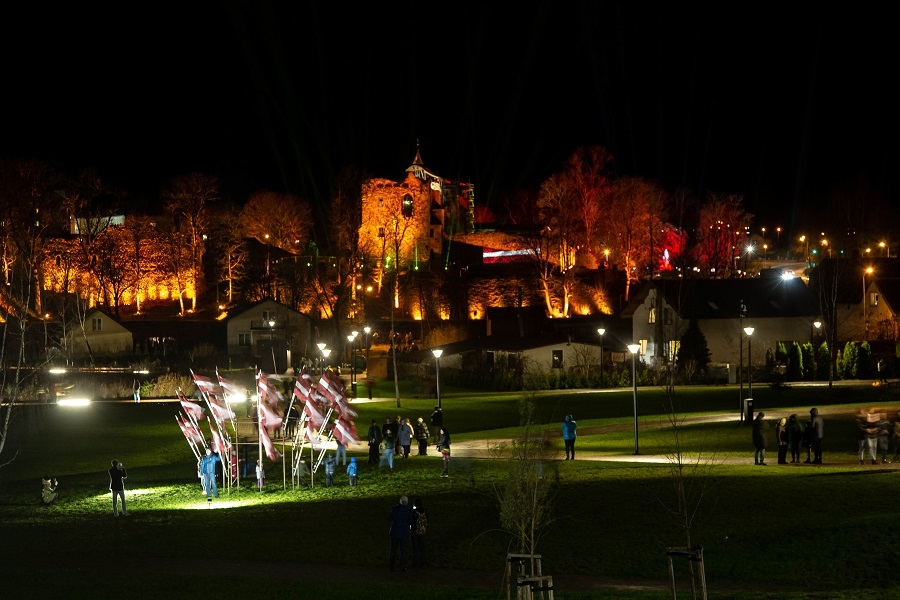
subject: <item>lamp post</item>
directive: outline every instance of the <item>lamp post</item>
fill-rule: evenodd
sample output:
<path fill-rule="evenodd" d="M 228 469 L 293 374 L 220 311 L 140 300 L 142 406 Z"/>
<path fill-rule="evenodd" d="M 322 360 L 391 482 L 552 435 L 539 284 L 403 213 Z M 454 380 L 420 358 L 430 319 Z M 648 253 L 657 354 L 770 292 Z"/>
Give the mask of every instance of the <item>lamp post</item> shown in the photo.
<path fill-rule="evenodd" d="M 635 359 L 635 355 L 640 351 L 640 344 L 631 344 L 626 347 L 631 352 L 632 360 L 633 397 L 634 423 L 634 454 L 639 455 L 638 417 L 637 404 L 636 366 Z"/>
<path fill-rule="evenodd" d="M 746 333 L 748 340 L 748 398 L 752 398 L 752 335 L 755 329 L 749 326 L 744 328 L 744 332 Z M 752 415 L 748 414 L 746 419 L 749 421 Z"/>
<path fill-rule="evenodd" d="M 603 337 L 605 333 L 605 329 L 599 327 L 597 331 L 601 339 L 600 346 L 600 387 L 603 388 L 603 355 L 604 351 L 603 344 Z"/>
<path fill-rule="evenodd" d="M 817 320 L 812 323 L 814 328 L 812 333 L 812 337 L 813 355 L 814 358 L 813 365 L 814 363 L 813 378 L 815 382 L 817 380 L 818 368 L 818 353 L 816 347 L 816 343 L 818 336 L 818 332 L 822 325 L 822 321 Z"/>
<path fill-rule="evenodd" d="M 355 359 L 354 344 L 358 332 L 354 331 L 349 335 L 347 337 L 350 351 L 351 373 L 351 392 L 354 397 L 356 396 L 356 392 L 357 386 L 355 368 Z"/>
<path fill-rule="evenodd" d="M 366 325 L 363 329 L 364 335 L 365 352 L 366 364 L 366 373 L 368 378 L 369 349 L 368 338 L 372 328 Z"/>
<path fill-rule="evenodd" d="M 323 358 L 323 366 L 322 370 L 324 373 L 324 371 L 328 366 L 328 359 L 330 355 L 331 351 L 331 349 L 326 348 L 322 350 Z"/>
<path fill-rule="evenodd" d="M 322 356 L 322 358 L 318 359 L 320 364 L 319 363 L 320 368 L 319 370 L 321 375 L 322 369 L 322 362 L 324 362 L 324 358 L 325 356 L 324 352 L 326 347 L 326 343 L 322 342 L 320 342 L 316 344 Z"/>
<path fill-rule="evenodd" d="M 868 274 L 872 274 L 874 270 L 871 266 L 864 270 L 862 278 L 862 300 L 864 312 L 864 342 L 868 337 L 868 326 L 867 309 L 868 303 L 867 299 L 866 276 Z"/>
<path fill-rule="evenodd" d="M 432 353 L 436 360 L 436 392 L 438 404 L 438 408 L 441 408 L 441 400 L 440 387 L 439 370 L 440 358 L 444 350 L 437 348 L 433 348 Z"/>

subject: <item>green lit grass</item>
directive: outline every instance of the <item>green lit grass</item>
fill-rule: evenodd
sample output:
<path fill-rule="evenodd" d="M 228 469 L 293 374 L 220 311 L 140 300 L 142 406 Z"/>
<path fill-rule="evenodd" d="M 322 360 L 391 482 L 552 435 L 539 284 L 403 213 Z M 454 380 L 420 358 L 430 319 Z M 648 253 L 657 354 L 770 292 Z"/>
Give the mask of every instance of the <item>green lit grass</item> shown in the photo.
<path fill-rule="evenodd" d="M 499 529 L 493 487 L 506 479 L 502 461 L 454 457 L 450 480 L 439 478 L 440 460 L 436 455 L 397 461 L 393 475 L 362 465 L 359 488 L 349 488 L 340 470 L 337 487 L 283 491 L 280 467 L 269 464 L 267 488 L 260 494 L 248 479 L 208 507 L 197 482 L 195 463 L 174 420 L 176 405 L 126 404 L 97 405 L 80 412 L 51 407 L 20 416 L 28 436 L 17 440 L 18 457 L 0 471 L 0 532 L 5 546 L 18 560 L 4 560 L 5 589 L 15 598 L 34 592 L 35 581 L 66 581 L 65 597 L 90 597 L 107 584 L 128 586 L 130 597 L 187 596 L 214 588 L 225 597 L 295 597 L 297 581 L 303 580 L 304 597 L 385 598 L 420 598 L 421 590 L 402 591 L 382 576 L 387 554 L 386 512 L 400 494 L 424 498 L 428 507 L 432 564 L 448 569 L 500 572 L 510 539 Z M 694 481 L 711 486 L 694 525 L 692 541 L 705 547 L 708 584 L 715 598 L 885 598 L 893 593 L 891 572 L 898 567 L 898 518 L 892 502 L 898 491 L 900 472 L 878 468 L 772 466 L 765 469 L 726 463 L 714 468 L 712 478 Z M 672 497 L 672 483 L 665 465 L 580 461 L 547 463 L 545 476 L 560 483 L 553 524 L 540 543 L 546 574 L 574 573 L 618 581 L 667 582 L 665 548 L 685 543 L 675 521 L 665 510 Z M 555 439 L 563 414 L 573 413 L 580 424 L 579 452 L 619 455 L 632 451 L 631 392 L 545 395 L 539 398 L 539 411 Z M 471 395 L 453 391 L 443 397 L 446 417 L 457 441 L 500 441 L 515 435 L 519 395 Z M 810 405 L 831 406 L 852 413 L 858 408 L 849 399 L 891 407 L 882 389 L 761 390 L 756 396 L 767 412 L 805 415 Z M 681 431 L 685 451 L 718 456 L 750 456 L 749 430 L 732 422 L 686 424 Z M 662 401 L 659 390 L 641 390 L 641 443 L 644 453 L 668 450 L 671 431 L 651 409 Z M 105 471 L 111 457 L 126 463 L 130 518 L 112 518 Z M 855 457 L 855 431 L 851 420 L 826 419 L 826 461 Z M 361 433 L 371 419 L 397 414 L 428 417 L 434 400 L 405 398 L 399 411 L 392 403 L 358 404 Z M 736 388 L 681 389 L 686 412 L 714 413 L 711 407 L 736 399 Z M 497 598 L 498 589 L 431 583 L 428 598 Z M 60 478 L 62 497 L 58 507 L 38 506 L 39 477 L 50 473 Z M 601 594 L 558 589 L 556 598 L 668 598 L 670 593 L 613 591 Z M 212 572 L 214 563 L 226 568 L 227 586 Z M 366 584 L 352 583 L 355 569 Z"/>

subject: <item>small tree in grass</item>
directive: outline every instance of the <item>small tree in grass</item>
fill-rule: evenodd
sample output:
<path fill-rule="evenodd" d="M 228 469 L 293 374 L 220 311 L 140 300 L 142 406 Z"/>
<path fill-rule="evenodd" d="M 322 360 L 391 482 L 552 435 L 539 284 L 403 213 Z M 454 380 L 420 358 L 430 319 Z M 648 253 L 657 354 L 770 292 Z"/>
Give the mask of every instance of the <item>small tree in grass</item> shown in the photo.
<path fill-rule="evenodd" d="M 534 424 L 535 398 L 534 392 L 527 392 L 519 404 L 520 418 L 522 428 L 518 436 L 512 440 L 508 449 L 508 476 L 505 483 L 495 485 L 494 490 L 499 506 L 500 525 L 512 535 L 515 552 L 535 556 L 540 536 L 552 522 L 551 515 L 557 491 L 557 479 L 554 468 L 554 477 L 548 477 L 547 468 L 554 456 L 554 452 L 547 430 Z M 531 573 L 535 573 L 535 564 L 532 558 Z"/>

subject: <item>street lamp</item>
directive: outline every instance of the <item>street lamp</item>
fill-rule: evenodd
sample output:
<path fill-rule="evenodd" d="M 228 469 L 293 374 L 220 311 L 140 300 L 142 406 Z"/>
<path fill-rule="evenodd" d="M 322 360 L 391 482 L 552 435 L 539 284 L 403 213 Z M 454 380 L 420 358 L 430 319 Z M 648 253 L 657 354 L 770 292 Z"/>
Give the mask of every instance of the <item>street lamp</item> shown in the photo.
<path fill-rule="evenodd" d="M 755 328 L 749 326 L 744 328 L 744 331 L 748 337 L 748 398 L 752 399 L 752 344 L 751 339 Z M 749 413 L 747 416 L 748 422 L 752 416 Z"/>
<path fill-rule="evenodd" d="M 354 344 L 358 331 L 353 331 L 347 338 L 350 348 L 351 370 L 351 392 L 354 397 L 356 396 L 356 392 L 357 386 L 355 368 L 355 357 Z"/>
<path fill-rule="evenodd" d="M 321 366 L 321 361 L 322 363 L 325 356 L 324 352 L 326 347 L 326 343 L 322 342 L 320 342 L 316 344 L 323 358 L 319 358 L 320 364 L 320 374 L 322 370 L 323 370 Z"/>
<path fill-rule="evenodd" d="M 331 349 L 326 348 L 322 350 L 322 352 L 324 360 L 324 365 L 322 370 L 324 373 L 324 371 L 328 366 L 328 359 L 330 355 L 331 351 Z"/>
<path fill-rule="evenodd" d="M 433 348 L 432 353 L 436 360 L 436 392 L 438 404 L 438 408 L 441 409 L 441 398 L 440 389 L 439 370 L 440 358 L 444 350 L 437 348 Z"/>
<path fill-rule="evenodd" d="M 598 328 L 597 332 L 600 336 L 601 340 L 600 345 L 600 387 L 603 388 L 603 336 L 605 333 L 605 328 Z"/>
<path fill-rule="evenodd" d="M 367 326 L 363 327 L 364 335 L 365 352 L 366 362 L 366 371 L 368 376 L 369 351 L 368 337 L 371 331 L 371 327 Z"/>
<path fill-rule="evenodd" d="M 639 455 L 638 421 L 637 402 L 636 368 L 635 355 L 640 351 L 640 344 L 631 344 L 626 347 L 631 352 L 632 360 L 633 397 L 634 421 L 634 454 Z"/>
<path fill-rule="evenodd" d="M 868 326 L 867 309 L 868 303 L 867 299 L 866 276 L 868 274 L 872 274 L 875 270 L 871 267 L 869 267 L 864 270 L 862 278 L 862 293 L 863 291 L 862 299 L 864 311 L 864 340 L 867 340 L 868 336 Z"/>

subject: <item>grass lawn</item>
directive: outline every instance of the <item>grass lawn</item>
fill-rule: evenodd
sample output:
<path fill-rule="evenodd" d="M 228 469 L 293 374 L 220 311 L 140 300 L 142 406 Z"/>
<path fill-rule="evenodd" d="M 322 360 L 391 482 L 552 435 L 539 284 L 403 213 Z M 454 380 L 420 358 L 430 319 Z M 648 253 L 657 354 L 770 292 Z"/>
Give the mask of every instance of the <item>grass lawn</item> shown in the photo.
<path fill-rule="evenodd" d="M 0 538 L 7 553 L 2 565 L 4 598 L 52 592 L 68 598 L 104 596 L 125 592 L 128 597 L 182 597 L 199 594 L 233 597 L 476 598 L 506 597 L 500 584 L 511 537 L 500 529 L 494 490 L 507 480 L 505 460 L 454 457 L 449 479 L 441 479 L 437 455 L 396 462 L 393 475 L 365 465 L 365 448 L 360 448 L 360 486 L 350 489 L 340 469 L 335 487 L 325 489 L 319 476 L 315 489 L 282 490 L 281 466 L 269 462 L 267 488 L 260 494 L 248 479 L 208 507 L 197 480 L 195 462 L 175 422 L 176 404 L 99 403 L 81 410 L 52 406 L 28 407 L 14 416 L 14 433 L 0 457 Z M 703 545 L 708 586 L 712 598 L 900 598 L 892 573 L 900 566 L 900 518 L 893 503 L 900 488 L 900 473 L 891 466 L 856 465 L 856 431 L 851 416 L 861 406 L 876 406 L 897 413 L 900 403 L 887 388 L 862 386 L 754 388 L 755 404 L 771 418 L 769 468 L 727 462 L 711 467 L 706 463 L 687 479 L 692 490 L 705 492 L 691 528 L 692 544 Z M 585 458 L 624 457 L 620 460 L 551 461 L 544 476 L 556 486 L 552 523 L 540 541 L 544 572 L 555 576 L 555 598 L 668 598 L 666 548 L 687 543 L 674 513 L 673 479 L 666 464 L 623 460 L 633 449 L 632 390 L 606 392 L 548 392 L 538 395 L 538 415 L 556 440 L 563 415 L 573 413 L 579 425 L 578 452 Z M 739 392 L 736 387 L 678 388 L 675 405 L 680 415 L 733 415 L 727 421 L 687 422 L 680 429 L 685 450 L 719 458 L 752 457 L 749 428 L 736 422 Z M 445 422 L 455 442 L 499 441 L 516 435 L 520 394 L 478 394 L 442 389 Z M 429 514 L 429 570 L 405 573 L 402 585 L 387 572 L 387 512 L 400 495 L 423 498 Z M 825 413 L 825 465 L 774 465 L 774 419 L 795 412 L 804 420 L 813 405 Z M 656 388 L 638 391 L 642 454 L 664 453 L 671 449 L 672 431 L 663 417 L 664 393 Z M 404 399 L 399 410 L 393 402 L 358 402 L 357 426 L 363 434 L 371 420 L 397 415 L 428 418 L 434 399 Z M 106 470 L 112 457 L 126 464 L 129 517 L 112 518 Z M 45 508 L 37 503 L 41 476 L 50 474 L 60 479 L 61 502 Z M 685 583 L 684 565 L 676 562 L 680 584 Z"/>

